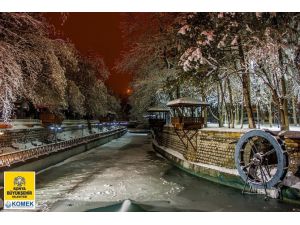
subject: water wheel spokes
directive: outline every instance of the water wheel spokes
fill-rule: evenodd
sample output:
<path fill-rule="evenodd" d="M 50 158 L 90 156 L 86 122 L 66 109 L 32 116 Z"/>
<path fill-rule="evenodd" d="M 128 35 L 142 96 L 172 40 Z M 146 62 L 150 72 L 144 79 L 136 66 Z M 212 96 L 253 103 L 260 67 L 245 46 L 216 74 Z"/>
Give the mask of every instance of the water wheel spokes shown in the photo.
<path fill-rule="evenodd" d="M 244 181 L 246 186 L 247 183 L 251 188 L 262 189 L 268 189 L 273 187 L 283 180 L 287 172 L 288 162 L 287 154 L 285 150 L 283 142 L 270 134 L 262 130 L 251 130 L 243 135 L 237 143 L 235 153 L 235 163 L 239 174 Z"/>

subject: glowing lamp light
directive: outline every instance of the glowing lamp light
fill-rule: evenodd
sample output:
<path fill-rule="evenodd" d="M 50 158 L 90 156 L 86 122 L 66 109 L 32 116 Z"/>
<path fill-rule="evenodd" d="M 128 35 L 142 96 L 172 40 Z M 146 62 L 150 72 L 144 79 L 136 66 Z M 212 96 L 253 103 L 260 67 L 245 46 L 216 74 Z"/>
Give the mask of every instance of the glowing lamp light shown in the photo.
<path fill-rule="evenodd" d="M 132 92 L 132 91 L 129 87 L 126 91 L 126 94 L 130 95 Z"/>

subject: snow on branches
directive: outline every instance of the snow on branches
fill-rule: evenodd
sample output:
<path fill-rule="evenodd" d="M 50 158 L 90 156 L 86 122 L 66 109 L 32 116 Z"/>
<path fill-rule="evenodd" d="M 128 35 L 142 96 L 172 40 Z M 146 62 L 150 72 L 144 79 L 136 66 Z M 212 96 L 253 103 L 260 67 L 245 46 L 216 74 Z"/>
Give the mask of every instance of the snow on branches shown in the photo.
<path fill-rule="evenodd" d="M 187 49 L 180 58 L 180 64 L 178 65 L 182 65 L 184 71 L 188 71 L 192 69 L 192 68 L 196 68 L 196 70 L 199 66 L 199 64 L 197 63 L 203 64 L 203 56 L 200 48 L 194 47 Z"/>
<path fill-rule="evenodd" d="M 233 121 L 243 122 L 245 110 L 248 118 L 249 127 L 255 128 L 255 104 L 256 106 L 256 115 L 260 110 L 269 115 L 270 125 L 275 111 L 280 118 L 283 129 L 288 129 L 288 123 L 287 116 L 290 105 L 295 113 L 294 97 L 295 93 L 299 94 L 300 74 L 299 22 L 300 13 L 239 13 L 222 12 L 218 13 L 179 13 L 173 14 L 172 22 L 161 17 L 158 24 L 148 23 L 143 24 L 143 32 L 136 32 L 142 34 L 134 40 L 130 39 L 132 43 L 131 47 L 124 53 L 123 61 L 116 66 L 136 74 L 136 79 L 133 86 L 134 91 L 131 100 L 135 113 L 142 115 L 142 106 L 155 102 L 158 98 L 158 94 L 155 90 L 162 90 L 167 97 L 171 99 L 182 95 L 199 96 L 204 99 L 213 101 L 211 106 L 215 107 L 220 127 L 224 122 L 224 118 Z M 173 72 L 173 76 L 169 77 L 166 69 Z M 131 24 L 134 28 L 139 27 L 138 22 Z M 150 97 L 147 91 L 154 93 Z M 162 75 L 167 79 L 162 79 Z M 185 82 L 190 84 L 185 86 Z M 285 90 L 294 90 L 290 92 Z"/>
<path fill-rule="evenodd" d="M 110 97 L 103 82 L 110 75 L 102 57 L 94 55 L 93 57 L 86 57 L 85 63 L 89 66 L 80 68 L 79 55 L 72 43 L 61 39 L 50 38 L 51 26 L 45 22 L 42 14 L 36 13 L 0 13 L 0 89 L 0 110 L 3 122 L 9 122 L 14 110 L 14 102 L 18 99 L 24 99 L 32 103 L 35 108 L 46 108 L 53 112 L 68 108 L 75 113 L 82 115 L 89 113 L 95 115 L 103 114 L 107 108 L 107 98 Z M 89 79 L 84 79 L 87 72 Z"/>
<path fill-rule="evenodd" d="M 0 41 L 0 54 L 2 58 L 0 61 L 0 111 L 2 115 L 2 119 L 6 124 L 9 120 L 13 110 L 13 104 L 23 85 L 22 73 L 20 65 L 19 65 L 15 56 L 15 52 L 13 48 L 8 44 L 4 42 Z"/>
<path fill-rule="evenodd" d="M 179 29 L 178 34 L 186 35 L 191 29 L 192 28 L 188 25 L 185 25 L 183 26 Z"/>

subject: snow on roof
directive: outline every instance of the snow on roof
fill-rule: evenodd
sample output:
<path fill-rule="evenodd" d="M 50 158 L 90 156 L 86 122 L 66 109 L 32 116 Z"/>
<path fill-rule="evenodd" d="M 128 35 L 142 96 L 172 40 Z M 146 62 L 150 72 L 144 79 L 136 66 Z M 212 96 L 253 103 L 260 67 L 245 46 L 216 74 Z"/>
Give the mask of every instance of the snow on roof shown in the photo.
<path fill-rule="evenodd" d="M 167 112 L 171 111 L 167 108 L 162 106 L 155 106 L 157 107 L 152 107 L 147 110 L 147 112 Z"/>
<path fill-rule="evenodd" d="M 208 106 L 210 105 L 206 102 L 201 102 L 200 100 L 191 98 L 192 97 L 181 97 L 183 98 L 176 99 L 168 102 L 167 105 L 167 106 L 171 107 L 186 106 Z"/>

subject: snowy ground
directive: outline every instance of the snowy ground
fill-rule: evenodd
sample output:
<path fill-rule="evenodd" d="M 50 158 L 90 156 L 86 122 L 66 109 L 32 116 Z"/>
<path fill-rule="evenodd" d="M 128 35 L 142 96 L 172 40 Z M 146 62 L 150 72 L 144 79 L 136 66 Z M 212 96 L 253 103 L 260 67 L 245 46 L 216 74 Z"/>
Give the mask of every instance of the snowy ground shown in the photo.
<path fill-rule="evenodd" d="M 270 126 L 269 124 L 264 124 L 262 125 L 256 125 L 256 129 L 267 129 L 275 131 L 280 131 L 280 127 L 276 124 L 271 127 Z M 241 125 L 235 125 L 235 128 L 228 128 L 228 124 L 224 124 L 224 127 L 219 129 L 241 130 L 239 129 L 248 129 L 248 124 L 243 124 L 242 128 Z M 300 131 L 300 126 L 298 126 L 290 125 L 290 130 L 293 131 Z M 208 128 L 219 128 L 219 125 L 216 123 L 208 123 Z"/>
<path fill-rule="evenodd" d="M 26 141 L 20 140 L 17 142 L 12 143 L 12 146 L 8 146 L 0 147 L 0 154 L 4 154 L 14 152 L 21 150 L 24 150 L 41 146 L 49 144 L 49 142 L 55 143 L 55 134 L 53 133 L 49 138 L 47 143 L 46 143 L 41 140 L 35 139 L 37 140 L 30 140 Z M 78 138 L 92 134 L 93 134 L 110 131 L 108 130 L 112 129 L 116 129 L 118 127 L 114 126 L 110 126 L 110 127 L 92 128 L 91 133 L 89 132 L 88 128 L 74 130 L 68 131 L 64 131 L 64 130 L 57 132 L 57 141 L 64 141 Z M 30 136 L 30 132 L 23 136 Z M 32 129 L 36 129 L 34 128 L 29 128 Z"/>
<path fill-rule="evenodd" d="M 37 188 L 36 192 L 37 210 L 42 211 L 83 211 L 111 205 L 124 200 L 130 199 L 140 204 L 147 204 L 150 211 L 300 211 L 299 206 L 288 205 L 273 199 L 267 202 L 263 200 L 263 196 L 251 195 L 242 196 L 240 191 L 210 182 L 191 176 L 180 170 L 174 167 L 167 161 L 155 153 L 152 148 L 150 135 L 144 134 L 135 134 L 127 133 L 125 136 L 99 147 L 71 158 L 56 166 L 49 168 L 41 173 L 37 177 Z"/>

